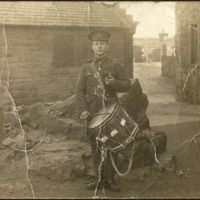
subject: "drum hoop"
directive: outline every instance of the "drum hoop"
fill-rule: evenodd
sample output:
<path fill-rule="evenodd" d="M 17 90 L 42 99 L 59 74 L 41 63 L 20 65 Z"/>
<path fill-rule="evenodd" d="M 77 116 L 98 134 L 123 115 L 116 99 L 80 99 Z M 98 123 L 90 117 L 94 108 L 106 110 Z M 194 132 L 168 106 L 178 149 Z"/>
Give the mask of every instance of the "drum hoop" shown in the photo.
<path fill-rule="evenodd" d="M 110 122 L 111 119 L 113 119 L 113 116 L 116 115 L 119 110 L 119 107 L 116 103 L 115 105 L 115 109 L 114 110 L 108 118 L 97 126 L 93 128 L 88 128 L 92 131 L 96 131 L 94 130 L 99 129 L 99 127 L 103 128 L 108 122 Z"/>

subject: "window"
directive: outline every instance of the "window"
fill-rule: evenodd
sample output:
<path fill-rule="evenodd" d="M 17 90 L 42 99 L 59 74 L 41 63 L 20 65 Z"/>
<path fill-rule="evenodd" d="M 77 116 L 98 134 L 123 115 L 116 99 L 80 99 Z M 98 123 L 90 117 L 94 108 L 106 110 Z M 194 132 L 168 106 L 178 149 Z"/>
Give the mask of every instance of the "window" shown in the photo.
<path fill-rule="evenodd" d="M 58 68 L 65 67 L 71 68 L 74 67 L 79 67 L 89 59 L 87 58 L 91 58 L 91 48 L 89 42 L 88 44 L 87 36 L 84 34 L 67 34 L 65 35 L 57 35 L 54 37 L 53 46 L 53 62 L 54 66 Z"/>
<path fill-rule="evenodd" d="M 191 64 L 194 64 L 198 62 L 198 55 L 197 57 L 198 53 L 197 55 L 198 51 L 198 43 L 197 28 L 197 24 L 192 24 L 191 27 Z"/>

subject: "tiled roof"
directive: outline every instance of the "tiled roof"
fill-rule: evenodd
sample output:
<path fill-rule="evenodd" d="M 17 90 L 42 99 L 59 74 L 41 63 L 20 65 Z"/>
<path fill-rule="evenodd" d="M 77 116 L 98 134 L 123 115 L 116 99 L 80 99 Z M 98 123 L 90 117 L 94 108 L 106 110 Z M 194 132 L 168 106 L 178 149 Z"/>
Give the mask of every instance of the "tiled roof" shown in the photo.
<path fill-rule="evenodd" d="M 132 19 L 132 16 L 126 14 L 125 10 L 117 5 L 112 7 L 113 6 L 105 6 L 102 2 L 72 1 L 39 1 L 1 1 L 0 4 L 0 24 L 21 25 L 33 25 L 58 26 L 62 26 L 101 27 L 131 27 L 135 24 Z"/>

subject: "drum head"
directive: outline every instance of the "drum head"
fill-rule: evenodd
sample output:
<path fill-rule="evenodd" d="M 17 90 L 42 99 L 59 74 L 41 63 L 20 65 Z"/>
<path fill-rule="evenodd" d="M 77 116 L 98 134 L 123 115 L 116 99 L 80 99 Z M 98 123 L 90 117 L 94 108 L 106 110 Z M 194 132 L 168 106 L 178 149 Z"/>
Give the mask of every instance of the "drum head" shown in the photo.
<path fill-rule="evenodd" d="M 106 121 L 113 113 L 117 105 L 115 104 L 111 104 L 113 105 L 110 105 L 100 110 L 98 114 L 97 112 L 97 116 L 94 117 L 89 123 L 89 128 L 92 129 L 97 127 Z"/>

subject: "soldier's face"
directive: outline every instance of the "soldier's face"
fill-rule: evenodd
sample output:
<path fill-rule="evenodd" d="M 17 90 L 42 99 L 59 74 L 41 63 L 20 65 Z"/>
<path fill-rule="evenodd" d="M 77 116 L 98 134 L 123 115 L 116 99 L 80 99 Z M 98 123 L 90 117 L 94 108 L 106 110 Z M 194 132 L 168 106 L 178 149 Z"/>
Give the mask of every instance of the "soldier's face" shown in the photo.
<path fill-rule="evenodd" d="M 92 50 L 93 50 L 95 55 L 97 56 L 101 56 L 105 55 L 108 49 L 108 42 L 106 41 L 93 41 L 92 44 Z"/>

